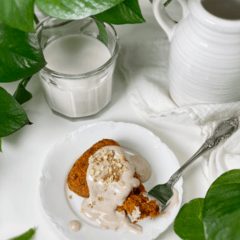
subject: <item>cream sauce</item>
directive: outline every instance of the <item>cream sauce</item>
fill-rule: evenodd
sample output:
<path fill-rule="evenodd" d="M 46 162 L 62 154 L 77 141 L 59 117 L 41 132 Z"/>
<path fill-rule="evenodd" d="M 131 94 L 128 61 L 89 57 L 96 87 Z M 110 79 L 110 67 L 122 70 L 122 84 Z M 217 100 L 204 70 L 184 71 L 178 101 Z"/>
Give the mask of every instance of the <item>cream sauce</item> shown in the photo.
<path fill-rule="evenodd" d="M 134 166 L 128 161 L 122 163 L 128 170 L 122 173 L 118 182 L 114 181 L 108 184 L 108 187 L 104 186 L 105 183 L 100 180 L 106 172 L 109 165 L 105 161 L 100 164 L 101 173 L 98 178 L 98 180 L 94 181 L 94 176 L 91 175 L 91 170 L 96 166 L 95 163 L 89 163 L 87 174 L 87 182 L 89 189 L 90 193 L 90 197 L 83 200 L 81 207 L 84 211 L 85 216 L 89 219 L 96 222 L 101 228 L 106 229 L 110 228 L 116 230 L 120 227 L 123 227 L 127 229 L 127 231 L 133 232 L 139 234 L 142 232 L 142 227 L 136 224 L 131 223 L 130 217 L 126 216 L 125 211 L 121 212 L 117 211 L 117 206 L 121 206 L 127 197 L 134 187 L 138 187 L 140 183 L 138 179 L 134 178 L 133 176 L 135 172 Z M 124 156 L 124 151 L 120 147 L 114 146 L 108 146 L 98 150 L 94 155 L 94 157 L 99 155 L 104 148 L 109 150 L 113 150 L 115 154 L 113 159 L 120 158 L 123 153 Z"/>
<path fill-rule="evenodd" d="M 143 156 L 136 155 L 132 155 L 129 157 L 131 162 L 132 162 L 136 169 L 136 172 L 139 178 L 142 183 L 146 182 L 150 177 L 151 175 L 151 167 L 147 160 L 142 157 Z"/>
<path fill-rule="evenodd" d="M 179 203 L 178 195 L 178 191 L 174 188 L 173 189 L 173 196 L 169 205 L 165 210 L 161 212 L 160 217 L 168 218 L 171 214 L 171 212 Z"/>
<path fill-rule="evenodd" d="M 72 231 L 79 231 L 81 227 L 81 223 L 80 222 L 76 220 L 73 220 L 69 222 L 69 229 Z"/>

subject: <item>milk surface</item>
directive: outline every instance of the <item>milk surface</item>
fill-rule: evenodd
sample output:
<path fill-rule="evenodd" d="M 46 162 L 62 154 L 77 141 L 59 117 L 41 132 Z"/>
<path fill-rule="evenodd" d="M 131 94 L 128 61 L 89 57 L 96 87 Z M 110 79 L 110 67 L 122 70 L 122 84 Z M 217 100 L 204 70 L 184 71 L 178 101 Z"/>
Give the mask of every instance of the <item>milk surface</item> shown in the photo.
<path fill-rule="evenodd" d="M 73 34 L 71 35 L 65 36 L 57 39 L 51 42 L 44 50 L 44 56 L 47 62 L 47 66 L 46 67 L 57 72 L 67 74 L 81 74 L 89 72 L 94 70 L 100 67 L 104 64 L 110 59 L 111 55 L 108 48 L 100 41 L 90 36 L 85 35 L 81 34 Z"/>
<path fill-rule="evenodd" d="M 112 77 L 116 60 L 107 66 L 106 71 L 100 71 L 95 74 L 82 78 L 76 77 L 76 74 L 83 74 L 95 70 L 105 64 L 111 57 L 110 50 L 100 41 L 92 37 L 81 34 L 72 34 L 56 39 L 47 45 L 44 51 L 44 55 L 47 62 L 47 68 L 55 71 L 59 73 L 59 77 L 44 69 L 39 72 L 40 79 L 43 87 L 45 97 L 51 109 L 67 117 L 74 118 L 92 115 L 98 112 L 110 102 L 112 94 Z M 61 74 L 68 74 L 68 76 L 61 76 Z"/>

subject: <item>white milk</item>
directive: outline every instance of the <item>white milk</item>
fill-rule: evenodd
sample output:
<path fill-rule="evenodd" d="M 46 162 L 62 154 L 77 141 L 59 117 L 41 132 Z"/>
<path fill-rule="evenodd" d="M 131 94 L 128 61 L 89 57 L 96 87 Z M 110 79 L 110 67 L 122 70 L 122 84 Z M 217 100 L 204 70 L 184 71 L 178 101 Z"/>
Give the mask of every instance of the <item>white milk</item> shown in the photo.
<path fill-rule="evenodd" d="M 51 109 L 68 117 L 74 118 L 92 115 L 98 112 L 110 102 L 112 89 L 112 74 L 114 69 L 115 61 L 108 68 L 101 72 L 92 76 L 85 78 L 73 78 L 66 76 L 56 76 L 45 69 L 45 70 L 40 71 L 40 78 L 43 86 L 45 97 Z M 48 68 L 57 72 L 61 75 L 61 73 L 70 75 L 86 73 L 94 70 L 100 67 L 110 59 L 111 55 L 108 48 L 100 41 L 92 37 L 80 34 L 73 34 L 56 39 L 47 46 L 44 51 L 44 55 L 47 62 L 47 68 Z"/>
<path fill-rule="evenodd" d="M 48 45 L 44 50 L 44 56 L 47 62 L 47 66 L 46 67 L 57 72 L 67 74 L 80 74 L 89 72 L 94 70 L 100 67 L 110 59 L 111 55 L 107 47 L 100 41 L 92 37 L 85 35 L 75 34 L 59 38 Z"/>

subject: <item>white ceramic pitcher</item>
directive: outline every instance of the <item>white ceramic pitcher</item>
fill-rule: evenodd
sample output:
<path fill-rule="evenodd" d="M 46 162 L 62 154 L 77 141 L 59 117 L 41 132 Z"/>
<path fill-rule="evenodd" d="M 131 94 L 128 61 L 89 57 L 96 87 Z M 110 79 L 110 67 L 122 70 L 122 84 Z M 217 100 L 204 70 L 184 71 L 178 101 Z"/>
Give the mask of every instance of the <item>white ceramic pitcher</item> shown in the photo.
<path fill-rule="evenodd" d="M 183 17 L 178 24 L 170 18 L 163 6 L 166 0 L 153 0 L 153 10 L 155 17 L 160 25 L 166 33 L 171 43 L 169 68 L 170 94 L 173 100 L 180 106 L 184 106 L 192 104 L 207 103 L 222 103 L 240 100 L 240 17 L 237 19 L 226 19 L 213 15 L 204 8 L 201 0 L 178 0 L 182 7 L 183 11 Z"/>

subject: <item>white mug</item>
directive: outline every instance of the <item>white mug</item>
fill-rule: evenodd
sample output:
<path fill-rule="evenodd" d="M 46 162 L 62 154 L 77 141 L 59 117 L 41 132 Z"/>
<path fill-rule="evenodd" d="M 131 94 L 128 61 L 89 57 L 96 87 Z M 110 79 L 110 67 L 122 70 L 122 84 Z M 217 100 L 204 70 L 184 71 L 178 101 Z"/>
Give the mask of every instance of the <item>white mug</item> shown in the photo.
<path fill-rule="evenodd" d="M 177 23 L 170 18 L 163 6 L 166 0 L 153 0 L 153 11 L 156 19 L 167 35 L 170 42 L 171 42 L 169 64 L 169 78 L 170 84 L 169 89 L 172 99 L 180 106 L 204 103 L 223 103 L 235 101 L 240 101 L 240 4 L 240 0 L 178 0 L 182 7 L 183 11 L 183 18 Z M 235 15 L 227 14 L 222 11 L 212 13 L 211 11 L 216 8 L 210 4 L 210 1 L 214 2 L 220 6 L 227 3 L 231 9 L 239 8 Z"/>

